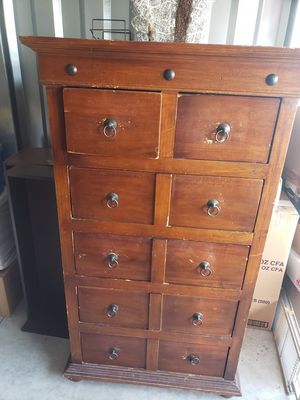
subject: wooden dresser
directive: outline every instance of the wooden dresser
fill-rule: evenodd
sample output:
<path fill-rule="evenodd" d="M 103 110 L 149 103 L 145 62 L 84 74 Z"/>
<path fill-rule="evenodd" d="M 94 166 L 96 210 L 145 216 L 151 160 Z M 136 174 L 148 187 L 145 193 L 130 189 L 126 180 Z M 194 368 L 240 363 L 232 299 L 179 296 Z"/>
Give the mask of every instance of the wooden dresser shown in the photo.
<path fill-rule="evenodd" d="M 300 92 L 300 50 L 252 47 L 101 41 L 22 36 L 21 41 L 37 52 L 41 83 L 46 85 L 49 118 L 52 140 L 71 351 L 71 360 L 65 372 L 70 380 L 95 379 L 217 392 L 227 396 L 240 394 L 236 371 L 250 304 L 274 201 Z"/>

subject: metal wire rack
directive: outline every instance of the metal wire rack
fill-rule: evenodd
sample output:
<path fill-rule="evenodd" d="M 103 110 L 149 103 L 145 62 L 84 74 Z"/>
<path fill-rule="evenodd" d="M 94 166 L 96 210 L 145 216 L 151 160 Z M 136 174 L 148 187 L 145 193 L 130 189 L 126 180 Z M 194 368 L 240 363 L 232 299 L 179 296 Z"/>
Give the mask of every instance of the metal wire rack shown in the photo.
<path fill-rule="evenodd" d="M 105 39 L 109 38 L 113 39 L 116 38 L 120 39 L 119 35 L 123 36 L 123 40 L 132 40 L 132 34 L 130 30 L 126 28 L 126 20 L 120 19 L 92 19 L 92 28 L 89 29 L 94 39 Z"/>

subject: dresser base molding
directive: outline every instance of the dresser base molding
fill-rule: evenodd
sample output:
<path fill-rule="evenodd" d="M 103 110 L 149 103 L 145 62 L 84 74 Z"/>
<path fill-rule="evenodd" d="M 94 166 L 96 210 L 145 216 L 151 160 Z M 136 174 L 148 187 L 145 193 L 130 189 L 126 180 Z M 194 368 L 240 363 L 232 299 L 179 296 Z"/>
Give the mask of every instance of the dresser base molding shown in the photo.
<path fill-rule="evenodd" d="M 84 379 L 89 380 L 109 381 L 113 382 L 145 385 L 198 391 L 209 392 L 213 392 L 227 397 L 236 396 L 241 396 L 238 374 L 237 373 L 234 381 L 221 378 L 188 374 L 177 373 L 161 371 L 153 371 L 124 367 L 92 364 L 86 363 L 82 364 L 78 363 L 69 362 L 64 373 L 65 377 L 73 381 L 79 381 Z"/>

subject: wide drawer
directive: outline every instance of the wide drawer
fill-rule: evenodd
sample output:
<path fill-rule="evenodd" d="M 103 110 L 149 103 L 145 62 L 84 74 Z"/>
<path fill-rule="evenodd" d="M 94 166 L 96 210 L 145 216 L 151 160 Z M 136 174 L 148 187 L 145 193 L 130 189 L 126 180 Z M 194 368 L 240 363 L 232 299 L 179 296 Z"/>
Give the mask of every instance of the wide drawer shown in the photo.
<path fill-rule="evenodd" d="M 186 373 L 193 374 L 214 376 L 219 377 L 223 377 L 228 351 L 228 347 L 217 345 L 203 345 L 184 343 L 179 341 L 175 342 L 160 341 L 159 348 L 159 354 L 158 369 L 161 370 Z"/>
<path fill-rule="evenodd" d="M 183 48 L 179 46 L 171 48 L 168 43 L 164 49 L 159 42 L 157 49 L 145 47 L 139 50 L 136 49 L 136 42 L 129 52 L 124 48 L 120 51 L 115 51 L 111 44 L 102 51 L 98 48 L 93 58 L 92 49 L 90 58 L 85 51 L 84 57 L 74 55 L 58 55 L 53 58 L 53 54 L 39 53 L 40 81 L 44 84 L 62 84 L 72 86 L 84 86 L 114 88 L 131 88 L 156 90 L 167 89 L 185 91 L 189 90 L 237 93 L 264 94 L 272 95 L 277 94 L 289 94 L 298 95 L 299 91 L 300 73 L 297 63 L 275 61 L 275 55 L 271 61 L 262 59 L 262 52 L 257 56 L 250 57 L 236 53 L 232 57 L 232 50 L 223 52 L 223 46 L 216 50 L 212 48 L 207 51 L 198 46 L 190 47 L 186 56 L 182 54 Z M 274 85 L 267 85 L 266 78 L 273 73 L 278 73 L 278 83 Z M 175 79 L 167 80 L 164 75 L 169 68 L 175 72 Z M 69 74 L 67 66 L 71 64 L 75 66 L 77 70 L 75 74 Z M 149 50 L 153 53 L 150 57 Z M 238 48 L 233 52 L 239 52 Z"/>
<path fill-rule="evenodd" d="M 231 335 L 238 303 L 230 301 L 194 297 L 163 295 L 162 330 L 198 334 Z"/>
<path fill-rule="evenodd" d="M 174 154 L 176 158 L 219 160 L 256 162 L 267 163 L 279 106 L 280 100 L 273 98 L 260 98 L 254 97 L 210 95 L 181 95 L 178 100 L 178 107 Z"/>
<path fill-rule="evenodd" d="M 66 88 L 64 92 L 64 105 L 67 148 L 69 152 L 93 154 L 104 156 L 146 158 L 155 158 L 158 154 L 158 146 L 161 102 L 161 94 L 157 93 L 133 92 L 109 90 L 81 89 L 72 89 Z"/>
<path fill-rule="evenodd" d="M 150 279 L 151 244 L 151 240 L 146 238 L 111 235 L 105 235 L 94 233 L 78 232 L 74 232 L 74 249 L 76 269 L 77 273 L 89 276 L 137 280 L 142 280 L 146 281 Z"/>
<path fill-rule="evenodd" d="M 175 175 L 173 178 L 170 217 L 169 225 L 173 226 L 177 226 L 226 230 L 251 232 L 254 228 L 263 182 L 262 180 L 233 178 L 181 175 Z"/>
<path fill-rule="evenodd" d="M 81 333 L 81 340 L 83 361 L 89 363 L 114 365 L 138 368 L 145 368 L 146 362 L 146 339 L 124 337 L 100 335 L 95 334 Z"/>
<path fill-rule="evenodd" d="M 249 251 L 249 247 L 236 245 L 199 242 L 175 240 L 168 240 L 167 247 L 165 281 L 169 283 L 182 284 L 201 286 L 227 288 L 240 288 L 242 284 Z"/>
<path fill-rule="evenodd" d="M 118 290 L 84 287 L 78 287 L 79 318 L 81 322 L 96 323 L 113 326 L 119 326 L 129 328 L 136 328 L 147 329 L 148 323 L 149 293 L 140 293 Z"/>
<path fill-rule="evenodd" d="M 148 173 L 129 172 L 102 170 L 76 168 L 71 168 L 69 172 L 72 204 L 72 208 L 73 216 L 77 218 L 99 219 L 105 221 L 126 222 L 152 224 L 153 220 L 154 189 L 155 185 L 155 178 L 154 174 Z"/>

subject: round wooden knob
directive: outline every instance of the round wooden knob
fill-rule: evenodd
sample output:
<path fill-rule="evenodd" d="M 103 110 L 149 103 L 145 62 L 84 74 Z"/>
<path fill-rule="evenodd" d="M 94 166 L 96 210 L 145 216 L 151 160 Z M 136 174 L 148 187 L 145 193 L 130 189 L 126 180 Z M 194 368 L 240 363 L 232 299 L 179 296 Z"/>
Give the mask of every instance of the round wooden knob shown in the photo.
<path fill-rule="evenodd" d="M 175 76 L 176 75 L 174 70 L 170 69 L 167 69 L 165 70 L 163 75 L 164 75 L 165 80 L 172 81 L 170 80 L 174 80 Z"/>
<path fill-rule="evenodd" d="M 66 70 L 67 74 L 72 76 L 77 74 L 78 70 L 76 66 L 77 65 L 72 64 L 68 64 L 66 67 Z"/>
<path fill-rule="evenodd" d="M 266 81 L 267 85 L 272 86 L 273 86 L 277 84 L 279 79 L 278 75 L 274 74 L 273 72 L 272 74 L 270 74 L 266 77 Z"/>

